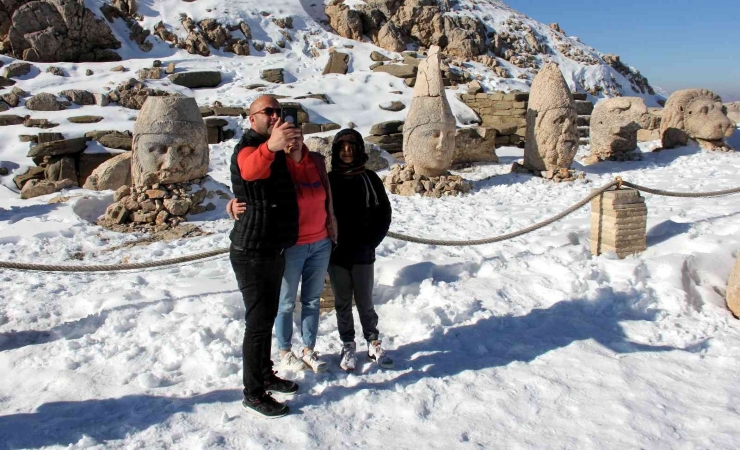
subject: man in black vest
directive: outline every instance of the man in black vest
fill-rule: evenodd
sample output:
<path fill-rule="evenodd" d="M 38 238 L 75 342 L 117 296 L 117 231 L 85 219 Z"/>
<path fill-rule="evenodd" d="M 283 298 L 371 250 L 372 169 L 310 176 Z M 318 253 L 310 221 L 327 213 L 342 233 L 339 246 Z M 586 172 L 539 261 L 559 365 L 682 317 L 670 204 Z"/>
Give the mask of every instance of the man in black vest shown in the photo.
<path fill-rule="evenodd" d="M 249 412 L 268 417 L 281 417 L 289 412 L 288 406 L 274 400 L 268 392 L 294 394 L 298 389 L 297 383 L 277 377 L 272 369 L 271 352 L 272 330 L 278 309 L 280 289 L 285 263 L 283 251 L 296 243 L 298 235 L 298 206 L 294 188 L 286 163 L 286 149 L 302 146 L 301 132 L 291 123 L 280 120 L 281 106 L 274 97 L 265 95 L 255 100 L 250 107 L 249 121 L 251 126 L 234 149 L 230 165 L 232 189 L 238 201 L 247 203 L 246 211 L 238 216 L 231 234 L 230 259 L 246 309 L 245 330 L 243 345 L 243 372 L 244 394 L 243 407 Z"/>

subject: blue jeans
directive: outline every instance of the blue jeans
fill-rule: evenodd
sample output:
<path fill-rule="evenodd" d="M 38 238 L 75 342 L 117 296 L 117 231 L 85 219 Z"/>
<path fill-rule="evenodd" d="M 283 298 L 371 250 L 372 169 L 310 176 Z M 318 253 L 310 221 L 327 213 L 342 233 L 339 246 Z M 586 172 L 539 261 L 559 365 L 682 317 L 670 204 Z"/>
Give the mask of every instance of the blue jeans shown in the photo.
<path fill-rule="evenodd" d="M 332 241 L 328 238 L 315 243 L 302 245 L 296 245 L 285 250 L 285 268 L 282 280 L 277 318 L 275 322 L 275 332 L 279 349 L 283 351 L 290 350 L 293 331 L 293 318 L 299 281 L 302 277 L 301 290 L 301 336 L 305 348 L 314 348 L 316 341 L 318 329 L 320 308 L 320 296 L 323 290 L 332 248 Z"/>

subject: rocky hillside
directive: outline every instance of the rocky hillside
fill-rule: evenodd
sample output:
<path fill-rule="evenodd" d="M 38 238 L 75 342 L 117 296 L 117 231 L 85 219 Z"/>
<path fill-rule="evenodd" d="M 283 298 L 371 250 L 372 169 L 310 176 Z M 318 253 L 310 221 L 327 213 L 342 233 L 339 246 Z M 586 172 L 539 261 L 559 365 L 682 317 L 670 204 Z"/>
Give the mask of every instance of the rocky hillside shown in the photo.
<path fill-rule="evenodd" d="M 229 54 L 254 57 L 285 54 L 299 66 L 320 68 L 331 47 L 356 41 L 385 50 L 390 57 L 406 50 L 421 50 L 432 45 L 440 45 L 447 56 L 451 72 L 460 75 L 454 84 L 478 77 L 484 87 L 527 90 L 532 78 L 545 62 L 557 61 L 572 89 L 597 97 L 642 95 L 651 106 L 656 103 L 655 92 L 646 78 L 615 55 L 603 54 L 570 36 L 556 24 L 545 25 L 515 11 L 498 0 L 330 0 L 326 3 L 282 1 L 267 3 L 247 0 L 236 3 L 224 0 L 156 0 L 140 5 L 134 0 L 51 0 L 32 1 L 4 0 L 0 5 L 0 53 L 20 60 L 44 62 L 92 62 L 173 56 L 180 49 L 192 54 L 205 56 Z"/>

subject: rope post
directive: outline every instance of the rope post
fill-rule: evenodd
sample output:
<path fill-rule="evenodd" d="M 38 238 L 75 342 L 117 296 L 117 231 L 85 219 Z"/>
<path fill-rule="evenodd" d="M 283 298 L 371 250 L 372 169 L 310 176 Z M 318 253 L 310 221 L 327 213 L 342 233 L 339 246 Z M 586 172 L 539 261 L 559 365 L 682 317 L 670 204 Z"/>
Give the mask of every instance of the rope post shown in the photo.
<path fill-rule="evenodd" d="M 595 256 L 608 251 L 613 251 L 621 258 L 631 254 L 642 252 L 646 249 L 646 233 L 647 211 L 644 199 L 636 189 L 618 189 L 606 191 L 591 201 L 590 251 Z"/>

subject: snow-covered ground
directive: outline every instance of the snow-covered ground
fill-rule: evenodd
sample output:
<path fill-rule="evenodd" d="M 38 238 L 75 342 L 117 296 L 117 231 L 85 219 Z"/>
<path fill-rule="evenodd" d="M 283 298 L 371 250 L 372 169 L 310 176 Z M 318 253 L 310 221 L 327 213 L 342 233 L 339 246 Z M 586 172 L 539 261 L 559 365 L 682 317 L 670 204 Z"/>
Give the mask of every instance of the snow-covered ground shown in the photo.
<path fill-rule="evenodd" d="M 338 369 L 340 345 L 334 313 L 322 316 L 317 348 L 331 364 L 328 373 L 284 373 L 302 386 L 298 396 L 285 398 L 293 413 L 275 422 L 256 418 L 241 411 L 241 349 L 244 307 L 227 257 L 136 273 L 68 274 L 0 271 L 0 448 L 389 448 L 670 448 L 731 449 L 740 447 L 740 385 L 740 324 L 723 305 L 727 280 L 740 248 L 740 195 L 711 199 L 680 199 L 648 195 L 648 250 L 620 261 L 612 253 L 593 258 L 588 250 L 589 207 L 541 230 L 503 243 L 473 247 L 433 247 L 386 239 L 378 249 L 375 298 L 384 343 L 397 363 L 394 370 L 381 371 L 362 356 L 358 374 L 349 375 Z M 617 175 L 638 184 L 679 191 L 709 191 L 739 186 L 740 154 L 709 153 L 692 146 L 650 154 L 656 143 L 645 143 L 644 161 L 573 167 L 586 172 L 586 181 L 556 184 L 528 176 L 507 173 L 523 151 L 513 148 L 498 149 L 502 162 L 459 171 L 476 185 L 465 197 L 436 199 L 392 196 L 394 232 L 451 239 L 482 238 L 517 230 L 562 211 Z M 267 90 L 283 96 L 325 92 L 334 103 L 302 100 L 315 122 L 356 123 L 363 134 L 378 120 L 404 119 L 407 110 L 389 114 L 377 105 L 397 98 L 408 103 L 412 93 L 398 78 L 367 72 L 372 44 L 344 40 L 318 26 L 313 17 L 321 9 L 306 2 L 273 1 L 269 7 L 275 16 L 292 15 L 305 21 L 298 34 L 317 26 L 310 39 L 323 39 L 353 54 L 351 74 L 319 76 L 327 56 L 314 60 L 297 47 L 279 55 L 197 57 L 159 45 L 148 55 L 124 43 L 126 74 L 107 71 L 120 63 L 60 64 L 71 75 L 62 79 L 45 73 L 46 65 L 18 80 L 18 86 L 33 93 L 80 88 L 102 93 L 158 59 L 185 68 L 219 69 L 227 76 L 220 87 L 195 91 L 179 88 L 202 104 L 248 105 L 259 94 L 241 87 L 259 80 L 259 69 L 283 66 L 296 82 Z M 112 193 L 77 189 L 21 201 L 11 179 L 32 164 L 16 135 L 31 133 L 22 126 L 0 127 L 0 160 L 12 173 L 0 179 L 0 261 L 71 264 L 149 261 L 226 247 L 231 223 L 219 202 L 217 210 L 192 218 L 212 235 L 127 248 L 122 245 L 142 236 L 115 234 L 92 223 L 112 200 Z M 7 113 L 53 119 L 67 138 L 94 129 L 131 130 L 137 110 L 89 106 L 45 114 L 16 107 Z M 183 11 L 195 15 L 222 2 L 139 2 L 148 25 Z M 235 140 L 211 146 L 210 190 L 228 188 L 228 162 Z M 253 30 L 275 31 L 251 1 L 229 2 L 233 14 L 242 3 Z M 65 117 L 78 114 L 103 115 L 104 123 L 73 125 Z M 469 111 L 448 92 L 460 125 L 468 123 Z M 511 88 L 501 80 L 485 79 L 484 85 Z M 231 128 L 245 128 L 242 118 L 229 118 Z M 116 22 L 118 36 L 128 36 L 120 20 Z M 174 90 L 164 79 L 150 85 Z M 729 142 L 740 149 L 740 130 Z M 57 196 L 71 197 L 63 203 L 48 203 Z"/>

